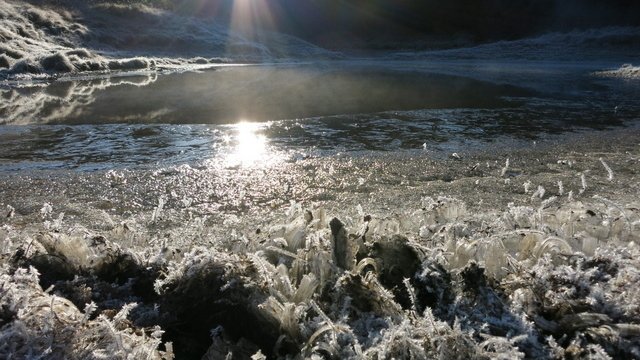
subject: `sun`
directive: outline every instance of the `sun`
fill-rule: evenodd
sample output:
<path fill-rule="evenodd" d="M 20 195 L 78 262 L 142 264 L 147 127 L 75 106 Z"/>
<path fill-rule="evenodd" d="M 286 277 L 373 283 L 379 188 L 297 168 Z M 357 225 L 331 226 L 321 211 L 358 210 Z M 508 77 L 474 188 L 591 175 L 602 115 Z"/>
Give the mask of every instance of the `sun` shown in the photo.
<path fill-rule="evenodd" d="M 267 142 L 266 137 L 259 132 L 264 128 L 264 124 L 241 121 L 234 126 L 235 134 L 236 135 L 232 136 L 235 146 L 229 156 L 231 162 L 243 165 L 251 165 L 267 157 Z"/>

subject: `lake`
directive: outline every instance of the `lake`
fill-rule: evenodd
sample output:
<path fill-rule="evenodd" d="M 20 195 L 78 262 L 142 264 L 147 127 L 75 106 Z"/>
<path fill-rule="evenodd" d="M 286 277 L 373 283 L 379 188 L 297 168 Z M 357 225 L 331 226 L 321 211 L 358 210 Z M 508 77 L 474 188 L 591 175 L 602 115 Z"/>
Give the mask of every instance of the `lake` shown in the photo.
<path fill-rule="evenodd" d="M 498 144 L 520 145 L 555 134 L 634 125 L 640 113 L 640 91 L 636 81 L 596 77 L 593 72 L 604 67 L 603 63 L 454 61 L 361 61 L 233 66 L 216 67 L 197 71 L 161 73 L 134 73 L 88 79 L 70 78 L 50 82 L 4 85 L 0 90 L 4 101 L 0 111 L 0 170 L 13 172 L 40 169 L 72 169 L 86 171 L 199 163 L 203 161 L 247 165 L 259 159 L 328 156 L 340 152 L 383 151 L 387 152 L 427 150 L 442 154 L 465 151 L 472 148 Z"/>

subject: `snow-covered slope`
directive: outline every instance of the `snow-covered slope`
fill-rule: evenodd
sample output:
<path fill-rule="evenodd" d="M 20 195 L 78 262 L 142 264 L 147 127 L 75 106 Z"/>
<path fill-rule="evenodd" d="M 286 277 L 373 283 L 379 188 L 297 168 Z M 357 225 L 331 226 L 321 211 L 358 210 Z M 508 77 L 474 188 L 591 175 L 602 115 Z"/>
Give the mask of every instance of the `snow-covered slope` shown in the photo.
<path fill-rule="evenodd" d="M 194 63 L 202 65 L 232 61 L 269 61 L 293 57 L 304 58 L 331 57 L 335 54 L 293 37 L 272 32 L 261 34 L 260 40 L 252 41 L 229 30 L 225 25 L 213 21 L 181 16 L 168 12 L 141 6 L 108 5 L 104 4 L 90 6 L 83 3 L 68 1 L 65 7 L 29 4 L 24 2 L 0 0 L 0 79 L 16 79 L 51 76 L 55 74 L 66 73 L 145 69 Z"/>
<path fill-rule="evenodd" d="M 462 59 L 467 60 L 499 60 L 568 61 L 601 61 L 610 59 L 632 61 L 637 59 L 640 46 L 640 27 L 609 27 L 600 29 L 578 30 L 567 32 L 555 32 L 531 38 L 509 41 L 502 41 L 464 48 L 432 51 L 406 52 L 400 52 L 394 55 L 400 58 Z"/>

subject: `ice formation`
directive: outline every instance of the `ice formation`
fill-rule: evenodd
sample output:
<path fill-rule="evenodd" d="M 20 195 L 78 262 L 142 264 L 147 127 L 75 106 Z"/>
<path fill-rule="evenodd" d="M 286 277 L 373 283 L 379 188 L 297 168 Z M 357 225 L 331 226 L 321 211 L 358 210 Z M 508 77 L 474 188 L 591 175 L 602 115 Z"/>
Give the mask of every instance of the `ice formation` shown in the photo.
<path fill-rule="evenodd" d="M 118 358 L 172 358 L 174 350 L 178 356 L 203 356 L 214 359 L 231 354 L 245 358 L 260 353 L 271 357 L 408 358 L 483 358 L 640 357 L 639 293 L 627 285 L 640 283 L 639 256 L 640 213 L 634 204 L 619 204 L 599 196 L 573 201 L 546 200 L 538 207 L 512 205 L 496 214 L 470 213 L 463 201 L 447 197 L 422 199 L 423 207 L 404 218 L 367 216 L 348 225 L 327 215 L 324 209 L 305 209 L 294 202 L 287 223 L 273 226 L 232 250 L 224 240 L 211 247 L 195 247 L 186 253 L 166 245 L 138 250 L 126 249 L 81 229 L 46 231 L 21 244 L 20 237 L 5 226 L 2 274 L 2 356 L 40 354 L 55 357 L 100 357 L 107 353 Z M 160 199 L 151 221 L 160 216 L 164 202 Z M 45 204 L 47 218 L 54 218 L 50 204 Z"/>
<path fill-rule="evenodd" d="M 0 199 L 0 339 L 0 358 L 40 355 L 53 358 L 86 357 L 99 358 L 107 352 L 121 358 L 243 357 L 292 358 L 636 358 L 640 356 L 640 259 L 640 206 L 638 197 L 637 136 L 625 128 L 613 152 L 610 147 L 612 133 L 593 135 L 599 141 L 577 138 L 582 148 L 566 143 L 563 151 L 544 149 L 509 150 L 506 154 L 465 154 L 458 159 L 398 159 L 343 157 L 304 160 L 279 164 L 276 169 L 198 168 L 185 165 L 150 171 L 122 170 L 60 176 L 55 183 L 48 177 L 4 175 L 0 184 L 9 190 Z M 264 212 L 243 203 L 250 198 L 265 205 Z M 507 185 L 501 175 L 509 157 L 509 167 L 504 175 L 515 179 Z M 60 200 L 59 188 L 69 193 L 70 204 Z"/>
<path fill-rule="evenodd" d="M 143 172 L 108 171 L 97 181 L 87 174 L 82 185 L 76 203 L 89 199 L 92 205 L 70 205 L 61 210 L 52 198 L 56 184 L 47 183 L 46 189 L 28 186 L 33 179 L 7 177 L 12 190 L 26 183 L 30 195 L 21 203 L 23 193 L 3 193 L 0 229 L 0 358 L 116 358 L 165 359 L 191 357 L 219 358 L 459 358 L 463 359 L 574 358 L 640 358 L 640 209 L 637 196 L 637 155 L 590 159 L 571 151 L 566 160 L 528 162 L 542 175 L 521 178 L 519 154 L 478 162 L 470 154 L 454 152 L 439 169 L 406 162 L 409 173 L 381 161 L 359 163 L 341 156 L 324 163 L 299 161 L 309 172 L 292 181 L 285 164 L 276 173 L 258 169 L 254 175 L 236 168 L 231 182 L 222 168 L 196 171 L 187 166 Z M 100 28 L 100 18 L 88 16 L 85 23 L 73 13 L 0 0 L 0 76 L 4 79 L 45 78 L 67 73 L 140 69 L 220 62 L 230 52 L 246 59 L 304 53 L 310 56 L 328 53 L 293 39 L 275 34 L 270 47 L 240 38 L 213 24 L 190 20 L 185 30 L 173 16 L 143 8 L 104 5 L 99 12 L 114 29 Z M 609 50 L 617 40 L 637 41 L 637 28 L 547 35 L 539 38 L 438 53 L 448 57 L 488 56 L 505 46 L 518 56 L 553 53 L 558 47 L 585 47 L 590 55 Z M 93 89 L 106 88 L 123 80 L 134 87 L 156 79 L 147 74 L 136 80 L 97 79 L 87 89 L 70 82 L 57 93 L 19 89 L 3 90 L 0 111 L 22 120 L 27 114 L 46 113 L 50 103 L 77 101 L 76 111 L 91 101 Z M 305 198 L 305 205 L 293 201 L 287 213 L 276 222 L 263 221 L 242 201 L 253 196 L 272 212 L 284 196 Z M 167 56 L 184 39 L 213 51 L 205 57 L 170 61 Z M 352 193 L 370 195 L 369 205 L 386 201 L 384 211 L 374 211 L 353 201 Z M 26 104 L 14 104 L 16 91 L 33 91 Z M 498 187 L 515 199 L 505 205 L 498 200 Z M 254 228 L 239 230 L 243 210 Z M 123 218 L 112 218 L 107 209 L 123 207 Z M 416 199 L 419 205 L 408 206 L 395 196 Z M 132 10 L 140 21 L 137 28 L 127 21 Z M 131 46 L 145 50 L 144 57 L 133 57 Z M 603 192 L 613 186 L 624 187 L 627 193 Z M 105 196 L 94 198 L 94 188 L 107 188 Z M 98 15 L 91 6 L 83 14 Z M 123 32 L 146 36 L 127 38 Z M 71 224 L 72 216 L 85 221 Z M 459 194 L 446 195 L 456 186 Z"/>

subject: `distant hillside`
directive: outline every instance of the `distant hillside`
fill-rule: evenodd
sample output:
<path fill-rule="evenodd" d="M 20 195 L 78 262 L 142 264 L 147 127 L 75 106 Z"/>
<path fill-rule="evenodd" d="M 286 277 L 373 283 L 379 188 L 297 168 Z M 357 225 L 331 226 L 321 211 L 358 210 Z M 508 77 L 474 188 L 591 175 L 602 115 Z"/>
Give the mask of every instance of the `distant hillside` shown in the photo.
<path fill-rule="evenodd" d="M 509 40 L 538 35 L 551 31 L 565 31 L 612 26 L 640 26 L 640 1 L 634 0 L 419 0 L 251 0 L 244 3 L 262 10 L 255 15 L 265 25 L 326 47 L 350 48 L 355 47 L 400 47 L 407 43 L 430 42 L 424 46 L 455 46 L 462 42 L 473 43 L 501 40 Z M 184 13 L 225 18 L 231 16 L 233 5 L 243 2 L 234 0 L 130 0 L 151 4 Z"/>
<path fill-rule="evenodd" d="M 262 32 L 260 38 L 249 38 L 229 29 L 228 24 L 213 18 L 200 18 L 147 6 L 135 1 L 133 5 L 99 1 L 12 1 L 0 0 L 0 79 L 13 79 L 56 76 L 62 73 L 73 73 L 146 69 L 160 67 L 179 67 L 189 64 L 200 65 L 234 61 L 249 62 L 272 61 L 291 58 L 300 59 L 333 57 L 335 54 L 291 36 L 271 31 Z"/>

